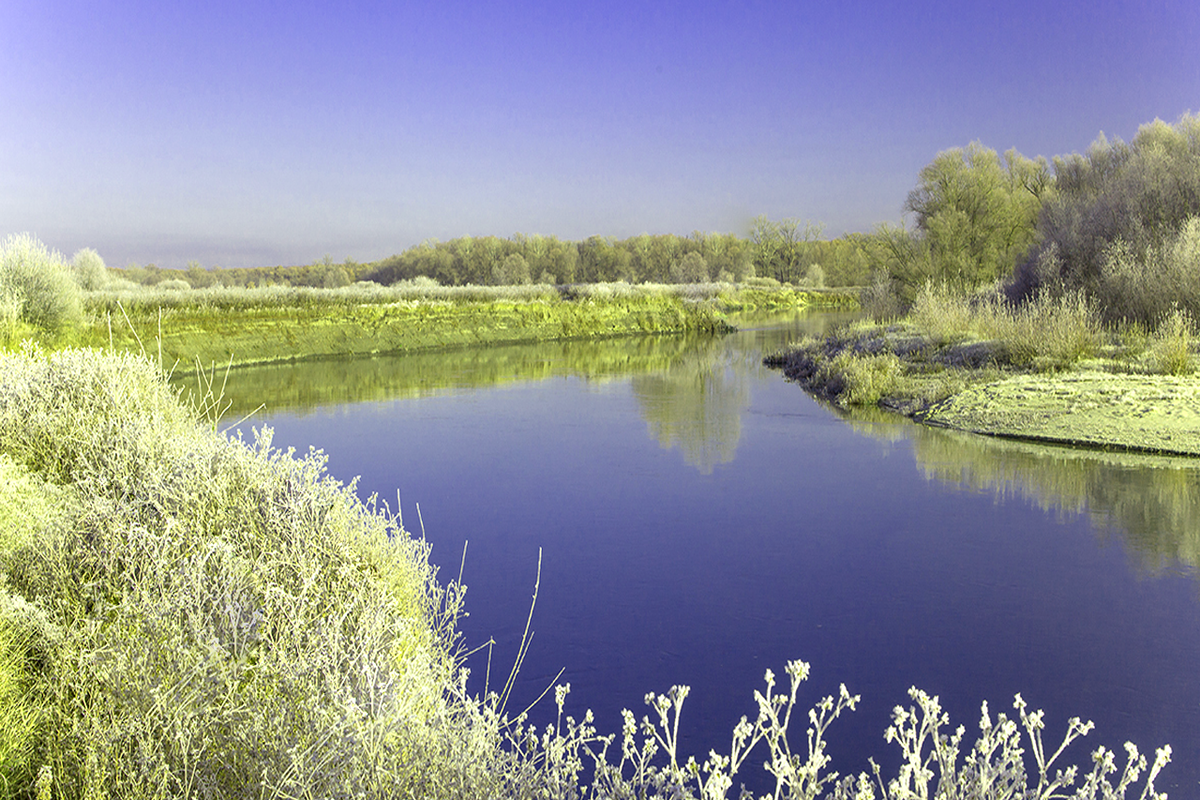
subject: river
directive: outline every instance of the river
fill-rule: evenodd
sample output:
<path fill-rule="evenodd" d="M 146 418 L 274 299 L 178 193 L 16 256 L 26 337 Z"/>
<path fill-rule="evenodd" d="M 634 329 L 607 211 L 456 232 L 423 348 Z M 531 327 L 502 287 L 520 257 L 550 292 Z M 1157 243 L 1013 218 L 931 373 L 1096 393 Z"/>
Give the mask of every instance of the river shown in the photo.
<path fill-rule="evenodd" d="M 845 683 L 863 702 L 829 729 L 831 768 L 844 774 L 866 770 L 871 756 L 894 775 L 900 749 L 883 741 L 892 712 L 914 685 L 936 695 L 973 743 L 982 701 L 1011 715 L 1014 693 L 1046 712 L 1046 741 L 1056 748 L 1071 716 L 1095 720 L 1096 730 L 1066 751 L 1072 762 L 1090 768 L 1090 752 L 1101 744 L 1120 753 L 1129 739 L 1147 753 L 1169 742 L 1175 755 L 1156 785 L 1176 797 L 1200 796 L 1200 460 L 1125 456 L 1010 443 L 922 427 L 883 413 L 841 416 L 761 364 L 762 355 L 803 331 L 821 331 L 837 314 L 742 319 L 740 332 L 716 340 L 659 337 L 514 346 L 240 369 L 229 375 L 227 420 L 265 404 L 243 427 L 270 425 L 276 446 L 323 449 L 334 475 L 401 507 L 407 529 L 419 532 L 418 512 L 444 577 L 457 576 L 465 543 L 468 617 L 459 625 L 468 647 L 493 639 L 492 688 L 499 688 L 517 652 L 542 551 L 542 570 L 532 640 L 512 701 L 516 707 L 532 701 L 558 672 L 571 684 L 567 714 L 593 709 L 601 732 L 619 732 L 621 707 L 645 714 L 644 693 L 690 684 L 681 724 L 683 750 L 702 760 L 711 747 L 728 750 L 730 731 L 742 714 L 753 716 L 764 673 L 798 657 L 812 663 L 812 676 L 800 693 L 805 708 Z M 486 665 L 481 653 L 470 660 L 472 689 L 482 690 Z M 554 719 L 549 698 L 532 712 L 539 722 Z M 793 744 L 803 748 L 804 719 Z"/>

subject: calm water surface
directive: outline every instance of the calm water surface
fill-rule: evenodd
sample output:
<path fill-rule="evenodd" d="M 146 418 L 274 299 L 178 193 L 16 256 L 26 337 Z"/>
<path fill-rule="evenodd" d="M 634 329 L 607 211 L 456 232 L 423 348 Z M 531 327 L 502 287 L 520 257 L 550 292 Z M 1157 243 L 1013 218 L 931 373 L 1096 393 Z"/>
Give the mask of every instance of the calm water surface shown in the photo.
<path fill-rule="evenodd" d="M 1194 461 L 1127 457 L 1006 443 L 925 428 L 883 415 L 846 419 L 819 404 L 759 361 L 800 330 L 819 330 L 836 318 L 818 315 L 745 323 L 742 332 L 716 341 L 662 338 L 508 347 L 240 370 L 231 375 L 232 418 L 265 401 L 252 424 L 273 426 L 276 445 L 323 449 L 338 478 L 360 477 L 360 494 L 400 499 L 407 528 L 417 530 L 417 503 L 443 576 L 457 575 L 465 540 L 468 618 L 460 624 L 468 647 L 496 638 L 492 673 L 508 673 L 525 621 L 541 548 L 542 574 L 532 642 L 512 704 L 524 707 L 562 669 L 571 686 L 568 713 L 594 709 L 601 732 L 619 731 L 621 707 L 644 714 L 643 695 L 682 683 L 693 687 L 683 712 L 684 750 L 701 757 L 711 748 L 726 748 L 739 716 L 756 713 L 751 693 L 791 658 L 812 662 L 812 676 L 800 693 L 806 707 L 845 683 L 863 702 L 831 728 L 832 767 L 843 774 L 867 769 L 870 755 L 894 773 L 899 750 L 882 738 L 892 711 L 913 684 L 940 696 L 953 722 L 977 733 L 980 701 L 1009 714 L 1015 692 L 1045 711 L 1055 748 L 1070 716 L 1094 719 L 1098 729 L 1073 747 L 1075 764 L 1088 765 L 1091 749 L 1134 741 L 1146 752 L 1169 741 L 1176 756 L 1157 785 L 1175 798 L 1200 797 L 1200 464 Z M 482 690 L 485 661 L 473 660 L 472 686 Z M 552 702 L 545 700 L 534 718 L 552 720 Z"/>

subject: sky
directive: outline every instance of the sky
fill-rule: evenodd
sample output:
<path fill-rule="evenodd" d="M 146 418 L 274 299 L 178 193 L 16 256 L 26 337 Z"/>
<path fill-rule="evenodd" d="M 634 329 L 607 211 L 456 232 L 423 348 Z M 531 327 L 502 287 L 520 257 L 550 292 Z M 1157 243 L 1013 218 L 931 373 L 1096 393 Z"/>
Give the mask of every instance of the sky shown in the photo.
<path fill-rule="evenodd" d="M 756 215 L 820 222 L 829 236 L 903 221 L 903 204 L 921 169 L 940 151 L 976 140 L 1000 152 L 1015 148 L 1028 157 L 1081 152 L 1101 133 L 1128 141 L 1143 123 L 1200 111 L 1200 8 L 1196 0 L 902 0 L 634 2 L 401 0 L 369 1 L 0 0 L 0 236 L 27 231 L 66 256 L 94 247 L 110 266 L 266 266 L 384 258 L 426 240 L 472 235 L 544 234 L 565 239 L 704 231 L 746 234 Z"/>

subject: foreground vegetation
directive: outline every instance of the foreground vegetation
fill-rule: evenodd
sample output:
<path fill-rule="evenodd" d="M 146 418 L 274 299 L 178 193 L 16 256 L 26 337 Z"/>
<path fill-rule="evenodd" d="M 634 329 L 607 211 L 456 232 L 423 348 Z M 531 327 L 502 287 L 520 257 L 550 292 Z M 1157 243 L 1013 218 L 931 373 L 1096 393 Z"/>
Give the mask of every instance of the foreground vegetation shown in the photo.
<path fill-rule="evenodd" d="M 1139 778 L 1146 798 L 1171 751 L 1162 748 L 1151 763 L 1130 744 L 1124 768 L 1107 749 L 1095 752 L 1089 770 L 1067 769 L 1042 746 L 1042 716 L 1017 699 L 1014 716 L 983 714 L 977 744 L 965 747 L 962 728 L 950 731 L 937 699 L 913 689 L 911 708 L 898 707 L 886 737 L 901 747 L 905 759 L 898 774 L 840 777 L 830 770 L 823 735 L 833 720 L 858 702 L 844 687 L 809 711 L 807 748 L 795 752 L 787 735 L 808 664 L 788 663 L 785 690 L 768 671 L 766 688 L 754 694 L 756 711 L 735 729 L 730 750 L 698 762 L 678 750 L 679 717 L 687 687 L 646 696 L 652 712 L 639 723 L 629 711 L 621 735 L 600 735 L 587 713 L 578 721 L 563 714 L 570 685 L 555 689 L 560 721 L 539 731 L 508 707 L 511 682 L 481 698 L 468 695 L 454 627 L 464 596 L 459 584 L 438 585 L 424 540 L 413 538 L 385 508 L 324 475 L 322 456 L 271 450 L 269 430 L 249 444 L 217 434 L 206 404 L 190 411 L 178 402 L 159 371 L 144 357 L 70 349 L 49 354 L 31 347 L 0 356 L 0 472 L 8 489 L 0 498 L 0 714 L 0 797 L 244 797 L 249 790 L 263 797 L 726 797 L 754 762 L 764 759 L 778 797 L 1046 797 L 1121 798 Z M 1091 725 L 1072 719 L 1064 745 L 1088 732 Z"/>

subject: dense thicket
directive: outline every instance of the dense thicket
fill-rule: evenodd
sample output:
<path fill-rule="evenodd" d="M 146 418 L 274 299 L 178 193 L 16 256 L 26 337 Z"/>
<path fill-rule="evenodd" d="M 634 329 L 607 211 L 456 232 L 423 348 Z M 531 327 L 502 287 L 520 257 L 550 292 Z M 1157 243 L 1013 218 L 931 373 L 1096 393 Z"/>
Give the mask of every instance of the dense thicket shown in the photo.
<path fill-rule="evenodd" d="M 1101 137 L 1084 153 L 1054 158 L 1055 193 L 1042 209 L 1038 227 L 1039 240 L 1017 268 L 1008 286 L 1009 297 L 1020 300 L 1040 291 L 1081 290 L 1099 300 L 1108 318 L 1155 323 L 1175 304 L 1194 314 L 1200 311 L 1200 155 L 1200 116 L 1186 115 L 1174 126 L 1157 120 L 1142 127 L 1130 144 Z"/>
<path fill-rule="evenodd" d="M 462 237 L 446 242 L 430 241 L 369 266 L 360 276 L 386 285 L 425 276 L 446 285 L 536 282 L 554 284 L 609 282 L 693 283 L 715 281 L 741 281 L 756 277 L 812 286 L 862 285 L 869 274 L 869 263 L 863 243 L 855 236 L 829 241 L 818 240 L 821 227 L 791 219 L 775 222 L 759 216 L 748 239 L 731 234 L 695 232 L 689 236 L 643 234 L 622 240 L 597 235 L 575 243 L 545 236 L 517 234 L 507 240 L 497 237 Z"/>
<path fill-rule="evenodd" d="M 216 266 L 206 270 L 193 261 L 184 271 L 133 265 L 111 274 L 136 284 L 182 289 L 214 286 L 247 287 L 274 285 L 338 288 L 363 279 L 384 285 L 427 278 L 445 286 L 596 283 L 603 282 L 699 283 L 714 281 L 742 281 L 755 277 L 814 287 L 864 285 L 871 274 L 873 255 L 878 249 L 869 236 L 854 233 L 835 240 L 819 240 L 820 226 L 791 219 L 772 221 L 760 216 L 747 239 L 733 234 L 695 232 L 688 236 L 643 234 L 622 240 L 596 235 L 581 241 L 565 241 L 552 236 L 516 234 L 509 238 L 464 236 L 445 242 L 431 240 L 374 263 L 334 262 L 328 257 L 311 265 L 224 269 Z"/>
<path fill-rule="evenodd" d="M 1106 322 L 1129 321 L 1155 326 L 1177 307 L 1196 318 L 1200 315 L 1200 117 L 1186 115 L 1173 125 L 1157 120 L 1140 128 L 1132 143 L 1110 142 L 1102 135 L 1085 153 L 1031 160 L 1010 149 L 1003 157 L 977 143 L 939 153 L 922 171 L 904 206 L 914 217 L 912 230 L 883 225 L 863 239 L 876 279 L 863 300 L 880 315 L 898 314 L 911 305 L 922 286 L 931 282 L 962 293 L 1000 284 L 1009 300 L 1021 304 L 1045 292 L 1058 297 L 1080 292 L 1095 302 Z"/>

